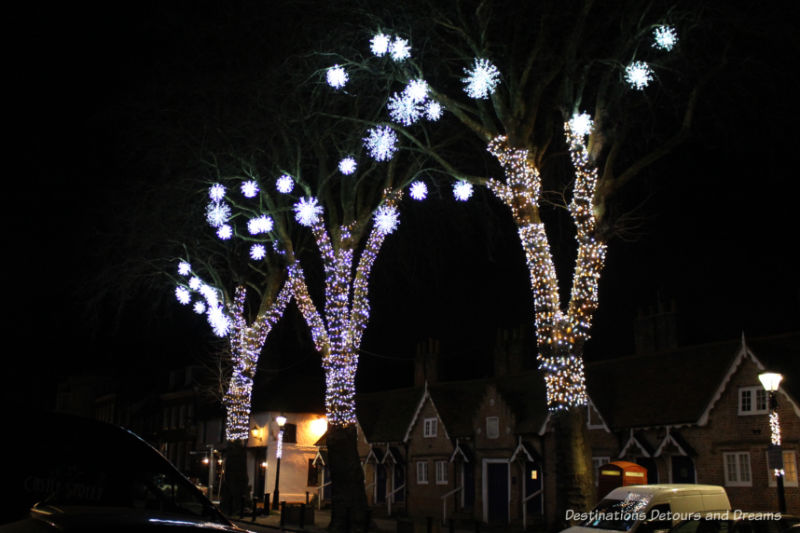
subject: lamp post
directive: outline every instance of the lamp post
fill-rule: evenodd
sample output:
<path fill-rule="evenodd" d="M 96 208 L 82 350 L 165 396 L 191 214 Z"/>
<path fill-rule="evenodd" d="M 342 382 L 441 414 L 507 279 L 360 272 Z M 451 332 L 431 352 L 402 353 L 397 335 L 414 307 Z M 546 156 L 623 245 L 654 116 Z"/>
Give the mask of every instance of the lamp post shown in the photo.
<path fill-rule="evenodd" d="M 279 431 L 277 436 L 276 453 L 276 474 L 274 496 L 272 503 L 272 509 L 277 510 L 279 507 L 279 491 L 280 469 L 282 451 L 284 427 L 287 419 L 283 416 L 277 416 L 275 420 L 279 427 Z"/>
<path fill-rule="evenodd" d="M 758 375 L 762 385 L 769 395 L 769 421 L 771 436 L 771 441 L 768 452 L 769 466 L 773 471 L 776 479 L 779 513 L 786 513 L 786 505 L 784 485 L 784 473 L 781 443 L 781 434 L 779 416 L 777 410 L 778 406 L 776 393 L 783 378 L 779 373 L 766 372 Z"/>

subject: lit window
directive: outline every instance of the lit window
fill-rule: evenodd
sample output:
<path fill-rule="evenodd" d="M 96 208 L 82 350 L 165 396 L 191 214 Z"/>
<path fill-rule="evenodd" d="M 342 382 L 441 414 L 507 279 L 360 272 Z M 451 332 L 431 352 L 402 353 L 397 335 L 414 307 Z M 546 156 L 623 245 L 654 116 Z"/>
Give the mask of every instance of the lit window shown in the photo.
<path fill-rule="evenodd" d="M 428 465 L 427 461 L 417 461 L 416 465 L 417 475 L 417 484 L 428 484 Z"/>
<path fill-rule="evenodd" d="M 784 473 L 784 486 L 789 487 L 798 487 L 798 478 L 796 454 L 794 450 L 783 450 L 782 453 Z M 773 471 L 769 470 L 768 475 L 769 485 L 773 487 L 776 485 L 775 477 Z M 769 461 L 767 457 L 767 465 L 769 465 Z"/>
<path fill-rule="evenodd" d="M 725 486 L 752 486 L 750 462 L 750 456 L 749 452 L 729 452 L 723 454 L 725 481 Z"/>
<path fill-rule="evenodd" d="M 486 417 L 486 432 L 487 438 L 492 439 L 497 439 L 499 436 L 499 417 L 495 416 Z"/>
<path fill-rule="evenodd" d="M 437 437 L 437 418 L 425 418 L 423 422 L 424 423 L 423 430 L 423 437 L 427 438 Z"/>
<path fill-rule="evenodd" d="M 448 484 L 448 463 L 445 461 L 436 461 L 436 484 Z"/>
<path fill-rule="evenodd" d="M 743 415 L 766 414 L 768 411 L 768 394 L 762 387 L 758 386 L 752 387 L 743 387 L 739 389 L 739 397 L 738 414 Z"/>

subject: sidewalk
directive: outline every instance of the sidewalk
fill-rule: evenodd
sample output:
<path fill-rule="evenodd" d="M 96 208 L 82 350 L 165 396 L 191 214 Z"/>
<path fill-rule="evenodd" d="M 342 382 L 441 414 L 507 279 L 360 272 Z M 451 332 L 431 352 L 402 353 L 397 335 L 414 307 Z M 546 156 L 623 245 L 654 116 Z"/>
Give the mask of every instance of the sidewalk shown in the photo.
<path fill-rule="evenodd" d="M 327 533 L 327 528 L 330 522 L 331 514 L 329 509 L 314 509 L 314 524 L 304 524 L 302 530 L 298 523 L 285 523 L 282 530 L 286 531 L 312 533 Z M 258 515 L 254 522 L 252 516 L 246 516 L 242 518 L 234 517 L 228 517 L 233 521 L 241 528 L 245 529 L 253 525 L 277 530 L 281 530 L 280 523 L 280 511 L 273 511 L 268 515 Z M 372 518 L 373 528 L 369 530 L 378 533 L 397 533 L 397 521 L 393 518 Z"/>

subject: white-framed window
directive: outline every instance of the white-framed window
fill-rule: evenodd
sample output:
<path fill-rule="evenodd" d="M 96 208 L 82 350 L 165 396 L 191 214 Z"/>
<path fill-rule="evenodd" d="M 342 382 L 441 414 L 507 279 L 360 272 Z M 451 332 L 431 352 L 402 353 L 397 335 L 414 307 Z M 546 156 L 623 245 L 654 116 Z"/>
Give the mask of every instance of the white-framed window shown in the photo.
<path fill-rule="evenodd" d="M 610 456 L 592 456 L 592 466 L 593 470 L 594 482 L 595 486 L 598 486 L 599 482 L 599 471 L 600 467 L 610 462 Z"/>
<path fill-rule="evenodd" d="M 743 415 L 766 414 L 768 411 L 768 392 L 762 387 L 756 385 L 751 387 L 741 387 L 739 390 L 738 415 Z"/>
<path fill-rule="evenodd" d="M 417 484 L 428 484 L 429 480 L 428 475 L 428 461 L 416 461 L 417 480 Z"/>
<path fill-rule="evenodd" d="M 433 417 L 431 418 L 425 418 L 423 421 L 423 436 L 426 438 L 431 438 L 437 436 L 438 423 L 437 418 Z"/>
<path fill-rule="evenodd" d="M 492 439 L 497 439 L 499 436 L 499 417 L 495 416 L 487 416 L 486 419 L 486 434 L 487 438 Z"/>
<path fill-rule="evenodd" d="M 782 450 L 782 454 L 784 471 L 784 487 L 798 487 L 798 477 L 796 453 L 792 450 Z M 776 480 L 773 471 L 769 467 L 769 459 L 767 456 L 768 474 L 769 486 L 773 487 L 776 486 Z"/>
<path fill-rule="evenodd" d="M 752 486 L 750 452 L 724 452 L 723 455 L 725 486 Z"/>
<path fill-rule="evenodd" d="M 448 461 L 436 461 L 436 484 L 439 485 L 448 484 Z"/>

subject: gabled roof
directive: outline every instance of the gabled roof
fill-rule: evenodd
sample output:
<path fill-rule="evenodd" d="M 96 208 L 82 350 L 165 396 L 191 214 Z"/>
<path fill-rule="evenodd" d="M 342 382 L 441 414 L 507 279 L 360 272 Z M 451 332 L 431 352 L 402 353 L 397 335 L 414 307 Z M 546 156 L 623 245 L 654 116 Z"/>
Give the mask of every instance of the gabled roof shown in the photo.
<path fill-rule="evenodd" d="M 409 423 L 424 393 L 423 387 L 411 387 L 379 392 L 356 395 L 356 415 L 360 426 L 368 442 L 373 443 L 386 442 L 402 442 Z"/>

